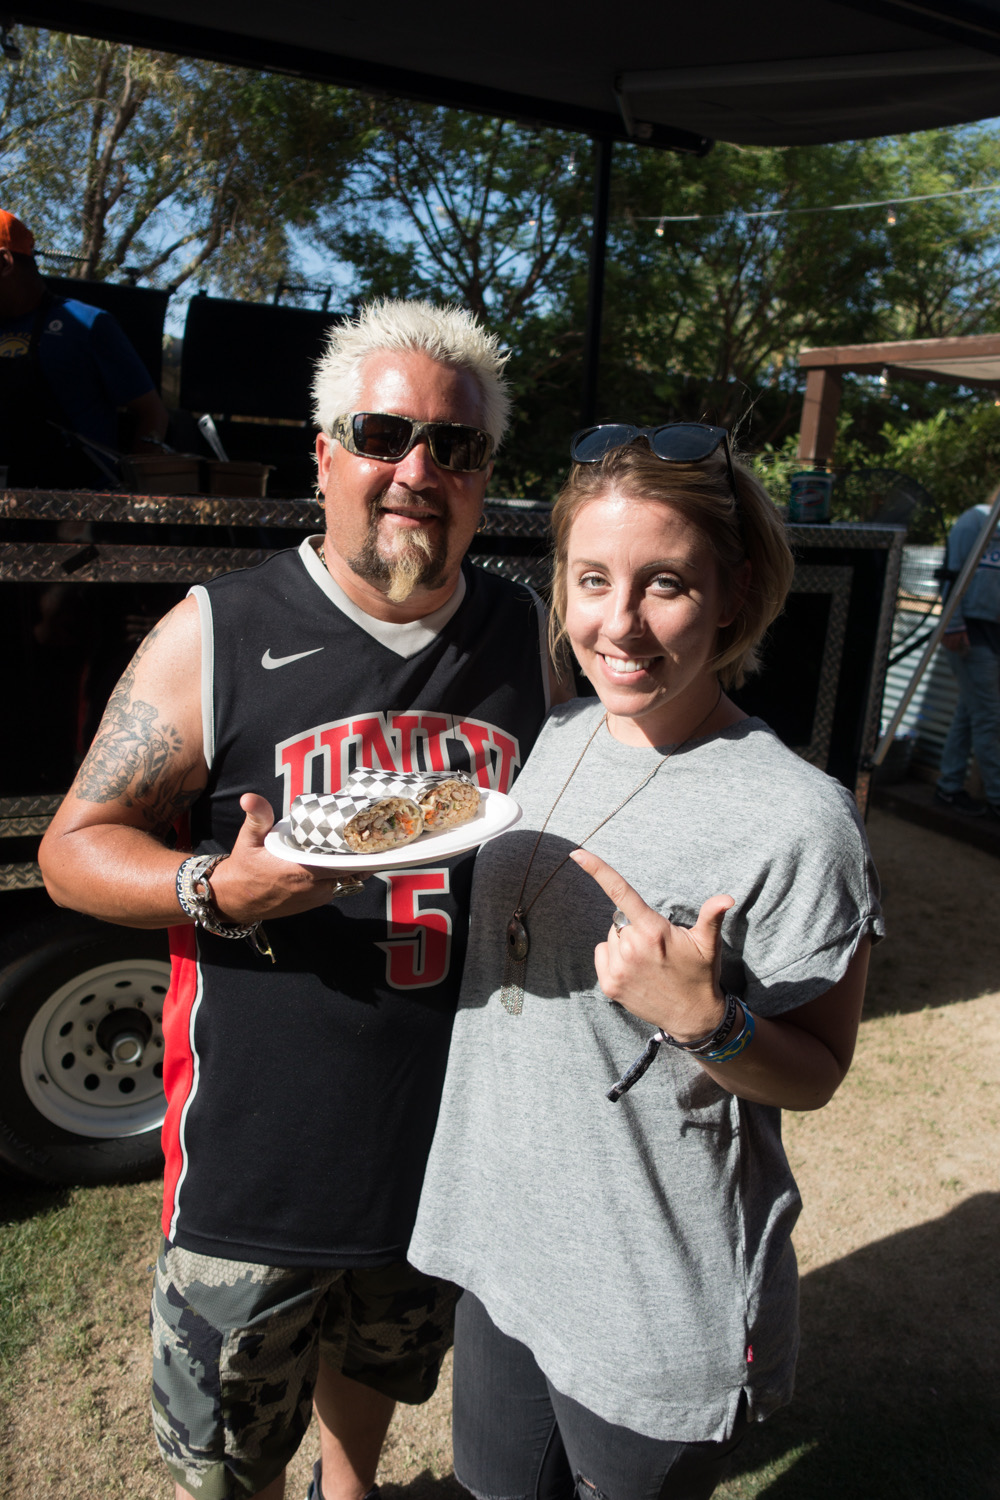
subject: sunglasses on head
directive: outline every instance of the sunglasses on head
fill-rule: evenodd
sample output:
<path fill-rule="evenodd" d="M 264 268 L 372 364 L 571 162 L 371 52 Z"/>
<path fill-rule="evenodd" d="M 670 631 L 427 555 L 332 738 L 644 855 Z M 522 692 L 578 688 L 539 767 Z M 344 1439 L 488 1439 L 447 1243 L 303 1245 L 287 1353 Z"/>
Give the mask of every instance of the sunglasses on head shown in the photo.
<path fill-rule="evenodd" d="M 735 499 L 737 494 L 728 434 L 725 428 L 702 423 L 676 422 L 654 427 L 640 427 L 626 423 L 606 423 L 576 431 L 571 440 L 571 458 L 578 463 L 597 463 L 616 448 L 630 445 L 641 437 L 646 441 L 652 453 L 665 462 L 678 463 L 695 463 L 708 459 L 721 445 L 724 453 L 731 490 Z"/>
<path fill-rule="evenodd" d="M 387 462 L 401 461 L 420 440 L 426 439 L 433 460 L 440 468 L 454 472 L 467 473 L 481 471 L 489 463 L 493 446 L 491 437 L 485 432 L 472 426 L 446 422 L 427 422 L 389 413 L 360 412 L 339 416 L 332 425 L 331 433 L 351 454 Z"/>

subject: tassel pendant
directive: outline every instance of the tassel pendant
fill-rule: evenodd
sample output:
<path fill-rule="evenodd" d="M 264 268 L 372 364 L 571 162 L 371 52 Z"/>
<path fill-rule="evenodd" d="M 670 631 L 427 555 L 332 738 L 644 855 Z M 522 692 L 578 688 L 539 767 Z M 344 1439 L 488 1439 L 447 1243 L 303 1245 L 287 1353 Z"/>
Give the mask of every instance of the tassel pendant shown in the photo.
<path fill-rule="evenodd" d="M 509 956 L 516 960 L 523 961 L 527 956 L 530 946 L 528 933 L 523 921 L 524 912 L 518 909 L 514 913 L 507 927 L 506 932 Z"/>
<path fill-rule="evenodd" d="M 528 933 L 523 918 L 525 913 L 519 908 L 514 913 L 506 929 L 506 952 L 504 978 L 500 996 L 503 1007 L 509 1014 L 516 1015 L 521 1013 L 523 1008 L 525 964 L 530 945 Z"/>

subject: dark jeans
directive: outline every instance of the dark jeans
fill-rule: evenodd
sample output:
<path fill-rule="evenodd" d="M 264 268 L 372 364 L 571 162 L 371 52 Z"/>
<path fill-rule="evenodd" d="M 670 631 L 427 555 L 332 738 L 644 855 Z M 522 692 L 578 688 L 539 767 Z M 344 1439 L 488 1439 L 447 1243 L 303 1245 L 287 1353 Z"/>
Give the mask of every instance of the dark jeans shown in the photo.
<path fill-rule="evenodd" d="M 747 1424 L 742 1403 L 733 1437 L 724 1442 L 674 1442 L 658 1440 L 606 1422 L 550 1385 L 527 1347 L 498 1331 L 482 1304 L 467 1290 L 459 1301 L 456 1313 L 453 1411 L 455 1476 L 479 1500 L 646 1500 L 708 1500 L 719 1481 L 725 1460 L 743 1437 Z"/>

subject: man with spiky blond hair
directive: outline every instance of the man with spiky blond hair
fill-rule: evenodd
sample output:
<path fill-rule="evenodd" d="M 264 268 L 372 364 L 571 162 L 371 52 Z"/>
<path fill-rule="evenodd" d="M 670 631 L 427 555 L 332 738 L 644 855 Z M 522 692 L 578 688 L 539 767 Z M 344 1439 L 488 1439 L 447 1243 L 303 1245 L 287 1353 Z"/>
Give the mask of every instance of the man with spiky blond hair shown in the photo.
<path fill-rule="evenodd" d="M 532 744 L 550 700 L 540 604 L 530 590 L 474 568 L 465 560 L 510 407 L 497 342 L 464 310 L 390 301 L 333 330 L 315 378 L 316 454 L 326 531 L 262 564 L 194 588 L 145 640 L 113 696 L 94 743 L 46 839 L 41 859 L 56 902 L 126 925 L 170 928 L 174 974 L 163 1018 L 166 1093 L 164 1231 L 153 1302 L 155 1432 L 181 1498 L 277 1500 L 314 1406 L 322 1447 L 311 1490 L 314 1500 L 360 1500 L 373 1489 L 379 1452 L 395 1401 L 422 1402 L 432 1393 L 449 1339 L 454 1288 L 417 1273 L 404 1260 L 436 1116 L 464 949 L 472 855 L 376 871 L 366 878 L 287 862 L 264 846 L 273 824 L 302 792 L 336 792 L 354 768 L 468 771 L 483 788 L 506 792 Z M 167 832 L 186 815 L 191 834 L 176 851 Z"/>

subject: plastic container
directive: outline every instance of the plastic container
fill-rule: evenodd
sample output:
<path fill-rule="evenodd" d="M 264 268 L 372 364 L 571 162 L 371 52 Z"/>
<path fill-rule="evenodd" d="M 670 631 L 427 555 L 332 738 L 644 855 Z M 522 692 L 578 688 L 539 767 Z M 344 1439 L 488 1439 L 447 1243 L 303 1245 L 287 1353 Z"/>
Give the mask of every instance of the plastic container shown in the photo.
<path fill-rule="evenodd" d="M 788 522 L 796 524 L 827 524 L 830 520 L 832 491 L 834 476 L 823 469 L 796 473 L 790 481 L 790 495 L 788 509 Z"/>
<path fill-rule="evenodd" d="M 179 454 L 135 454 L 124 457 L 122 461 L 123 474 L 131 491 L 142 494 L 161 494 L 184 495 L 201 493 L 200 477 L 201 463 L 198 457 Z"/>
<path fill-rule="evenodd" d="M 268 476 L 273 466 L 258 462 L 209 460 L 206 465 L 208 472 L 208 493 L 219 496 L 238 497 L 264 497 L 266 493 Z"/>

